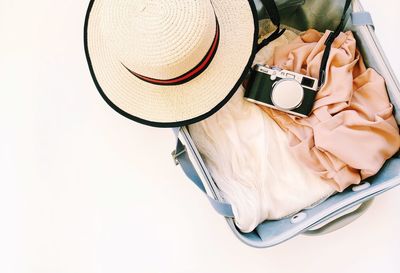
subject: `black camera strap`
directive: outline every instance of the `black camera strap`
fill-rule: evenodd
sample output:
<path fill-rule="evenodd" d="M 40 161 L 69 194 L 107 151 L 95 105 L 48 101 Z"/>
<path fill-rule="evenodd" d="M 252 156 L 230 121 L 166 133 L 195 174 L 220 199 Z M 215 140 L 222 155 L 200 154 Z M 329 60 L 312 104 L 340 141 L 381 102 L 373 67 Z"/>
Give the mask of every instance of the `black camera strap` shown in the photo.
<path fill-rule="evenodd" d="M 335 31 L 330 33 L 326 41 L 325 42 L 325 48 L 321 63 L 319 76 L 318 89 L 320 89 L 325 82 L 326 76 L 327 63 L 328 61 L 333 42 L 344 29 L 345 25 L 345 22 L 347 11 L 349 8 L 352 1 L 353 0 L 346 0 L 346 1 L 340 23 L 335 30 Z"/>
<path fill-rule="evenodd" d="M 286 29 L 281 29 L 280 26 L 280 15 L 278 9 L 276 5 L 275 0 L 261 0 L 262 3 L 266 9 L 269 16 L 273 24 L 277 27 L 275 31 L 258 45 L 258 50 L 267 45 L 274 40 L 278 38 L 284 33 Z"/>

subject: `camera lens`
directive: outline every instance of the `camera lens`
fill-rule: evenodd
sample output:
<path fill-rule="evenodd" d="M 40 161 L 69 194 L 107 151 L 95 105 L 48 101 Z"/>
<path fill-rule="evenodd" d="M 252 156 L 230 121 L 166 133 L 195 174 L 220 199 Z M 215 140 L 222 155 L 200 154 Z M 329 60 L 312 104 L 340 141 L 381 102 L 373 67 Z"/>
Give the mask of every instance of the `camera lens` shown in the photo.
<path fill-rule="evenodd" d="M 272 101 L 275 106 L 283 110 L 292 110 L 296 108 L 301 105 L 304 96 L 304 92 L 302 87 L 296 80 L 288 79 L 284 79 L 275 83 L 272 91 L 271 98 Z"/>

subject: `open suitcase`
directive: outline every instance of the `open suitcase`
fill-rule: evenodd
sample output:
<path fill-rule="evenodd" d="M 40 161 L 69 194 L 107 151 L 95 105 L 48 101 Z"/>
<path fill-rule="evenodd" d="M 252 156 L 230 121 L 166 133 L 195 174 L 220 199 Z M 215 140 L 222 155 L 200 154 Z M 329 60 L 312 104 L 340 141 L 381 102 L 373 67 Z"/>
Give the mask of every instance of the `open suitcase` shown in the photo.
<path fill-rule="evenodd" d="M 400 184 L 400 159 L 398 155 L 389 160 L 377 175 L 360 184 L 349 188 L 343 192 L 334 195 L 322 203 L 312 208 L 303 210 L 295 215 L 278 221 L 266 221 L 262 223 L 251 233 L 242 233 L 236 228 L 229 205 L 222 200 L 218 187 L 214 182 L 192 140 L 187 127 L 173 129 L 177 137 L 177 145 L 172 154 L 176 164 L 180 165 L 185 173 L 207 196 L 218 213 L 224 216 L 233 233 L 243 242 L 249 246 L 261 248 L 270 247 L 283 242 L 299 234 L 317 235 L 333 231 L 350 223 L 362 214 L 371 203 L 374 197 Z M 374 32 L 374 26 L 370 14 L 364 10 L 359 0 L 354 0 L 350 9 L 347 21 L 346 28 L 352 30 L 357 40 L 358 46 L 364 58 L 366 65 L 375 69 L 385 78 L 387 87 L 391 101 L 394 106 L 396 121 L 400 124 L 400 86 L 386 58 Z M 280 11 L 282 24 L 301 30 L 312 28 L 322 31 L 335 28 L 341 15 L 345 1 L 322 0 L 275 0 Z M 260 20 L 268 16 L 259 0 L 254 0 Z"/>

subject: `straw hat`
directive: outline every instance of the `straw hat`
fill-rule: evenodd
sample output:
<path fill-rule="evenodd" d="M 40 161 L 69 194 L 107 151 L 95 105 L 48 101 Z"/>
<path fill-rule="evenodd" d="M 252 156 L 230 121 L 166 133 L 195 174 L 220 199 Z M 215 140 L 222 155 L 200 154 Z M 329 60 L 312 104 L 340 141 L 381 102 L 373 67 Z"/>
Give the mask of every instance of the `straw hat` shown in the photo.
<path fill-rule="evenodd" d="M 196 122 L 213 114 L 225 104 L 237 89 L 246 75 L 254 57 L 258 31 L 255 7 L 252 0 L 92 0 L 87 11 L 85 26 L 85 50 L 91 73 L 99 92 L 109 105 L 121 114 L 131 119 L 148 125 L 160 127 L 177 127 Z"/>

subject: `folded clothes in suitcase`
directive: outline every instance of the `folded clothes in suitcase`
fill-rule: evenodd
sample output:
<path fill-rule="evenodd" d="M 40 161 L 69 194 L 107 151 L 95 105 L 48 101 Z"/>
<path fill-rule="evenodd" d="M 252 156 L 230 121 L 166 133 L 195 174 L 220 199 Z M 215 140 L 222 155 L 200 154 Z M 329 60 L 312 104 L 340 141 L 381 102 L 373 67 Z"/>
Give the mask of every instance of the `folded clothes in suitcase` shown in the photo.
<path fill-rule="evenodd" d="M 350 222 L 362 214 L 368 207 L 373 197 L 400 184 L 400 159 L 394 157 L 388 161 L 377 175 L 361 183 L 333 196 L 315 207 L 306 209 L 291 217 L 275 221 L 266 221 L 262 223 L 251 233 L 242 233 L 235 224 L 229 206 L 223 203 L 214 205 L 221 214 L 225 216 L 234 233 L 244 242 L 251 246 L 258 247 L 268 247 L 282 242 L 300 233 L 311 234 L 319 234 L 334 230 Z M 380 47 L 375 36 L 373 24 L 369 13 L 365 12 L 358 1 L 353 1 L 351 11 L 346 25 L 346 29 L 351 29 L 357 39 L 358 45 L 368 67 L 375 68 L 385 79 L 390 97 L 395 109 L 399 109 L 400 88 Z M 344 3 L 337 3 L 341 1 L 315 1 L 309 0 L 295 8 L 296 16 L 291 16 L 293 10 L 281 12 L 282 22 L 290 27 L 303 29 L 314 28 L 321 31 L 334 28 Z M 194 180 L 202 180 L 208 187 L 208 194 L 223 202 L 223 198 L 220 189 L 207 168 L 190 134 L 188 128 L 184 127 L 175 131 L 180 133 L 180 139 L 186 143 L 186 153 L 190 154 L 190 159 L 180 152 L 179 145 L 173 156 L 177 155 L 176 162 L 192 160 L 194 165 L 186 162 L 182 164 L 183 168 L 198 166 L 196 171 L 185 171 Z M 318 20 L 318 13 L 326 9 L 332 10 L 331 18 L 327 17 L 323 20 Z M 398 111 L 396 116 L 399 124 Z"/>

